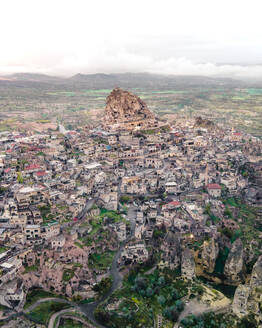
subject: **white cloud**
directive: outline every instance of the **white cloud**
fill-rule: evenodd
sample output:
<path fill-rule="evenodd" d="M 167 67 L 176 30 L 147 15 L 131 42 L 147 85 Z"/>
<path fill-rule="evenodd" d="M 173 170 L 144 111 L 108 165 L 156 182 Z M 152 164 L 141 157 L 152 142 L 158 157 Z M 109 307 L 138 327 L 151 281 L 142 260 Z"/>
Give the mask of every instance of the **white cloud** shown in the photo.
<path fill-rule="evenodd" d="M 86 73 L 105 72 L 135 72 L 144 71 L 169 74 L 225 75 L 240 76 L 261 76 L 261 66 L 227 65 L 217 65 L 222 62 L 233 63 L 246 63 L 257 64 L 262 57 L 261 0 L 248 1 L 244 0 L 161 0 L 135 0 L 128 2 L 117 0 L 99 0 L 95 1 L 77 0 L 47 0 L 43 1 L 27 0 L 10 0 L 1 2 L 0 7 L 1 48 L 0 55 L 0 73 L 7 73 L 28 71 L 68 75 L 80 72 Z"/>
<path fill-rule="evenodd" d="M 52 74 L 56 74 L 66 76 L 72 75 L 80 72 L 89 74 L 98 72 L 111 73 L 138 72 L 146 72 L 160 74 L 189 75 L 215 76 L 241 78 L 249 78 L 254 77 L 262 79 L 262 65 L 246 65 L 218 64 L 209 62 L 203 63 L 195 62 L 184 57 L 176 58 L 172 57 L 164 59 L 154 59 L 154 57 L 138 55 L 123 51 L 113 55 L 102 55 L 95 54 L 94 56 L 84 57 L 71 56 L 59 59 L 57 63 L 55 60 L 52 64 L 43 62 L 36 65 L 33 62 L 26 65 L 0 66 L 0 72 L 5 73 L 26 72 Z"/>

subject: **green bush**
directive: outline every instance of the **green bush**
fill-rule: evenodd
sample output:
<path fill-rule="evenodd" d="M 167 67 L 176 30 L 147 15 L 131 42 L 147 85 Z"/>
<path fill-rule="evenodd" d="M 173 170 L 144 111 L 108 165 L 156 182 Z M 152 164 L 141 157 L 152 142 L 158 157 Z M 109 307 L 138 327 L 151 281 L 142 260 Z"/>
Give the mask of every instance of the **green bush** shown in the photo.
<path fill-rule="evenodd" d="M 112 285 L 112 278 L 110 277 L 106 277 L 108 278 L 103 278 L 100 282 L 93 287 L 93 290 L 99 294 L 101 296 L 106 294 L 110 289 Z"/>

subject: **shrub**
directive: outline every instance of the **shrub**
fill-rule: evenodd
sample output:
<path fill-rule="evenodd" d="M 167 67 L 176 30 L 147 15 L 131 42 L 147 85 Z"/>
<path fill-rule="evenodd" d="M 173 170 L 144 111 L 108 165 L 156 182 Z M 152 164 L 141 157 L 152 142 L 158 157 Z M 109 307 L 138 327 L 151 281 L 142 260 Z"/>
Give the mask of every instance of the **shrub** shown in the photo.
<path fill-rule="evenodd" d="M 157 299 L 158 303 L 162 305 L 163 306 L 165 304 L 166 300 L 164 296 L 161 295 L 157 297 Z"/>

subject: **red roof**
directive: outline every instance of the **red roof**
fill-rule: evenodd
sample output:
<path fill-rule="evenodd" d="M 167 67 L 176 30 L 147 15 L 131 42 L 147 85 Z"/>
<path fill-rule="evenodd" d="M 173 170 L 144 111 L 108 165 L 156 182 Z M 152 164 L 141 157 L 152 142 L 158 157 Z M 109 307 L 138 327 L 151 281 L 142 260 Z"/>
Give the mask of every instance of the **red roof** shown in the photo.
<path fill-rule="evenodd" d="M 11 170 L 11 168 L 6 168 L 4 171 L 4 173 L 9 173 Z"/>
<path fill-rule="evenodd" d="M 218 184 L 214 184 L 216 183 L 212 184 L 208 184 L 207 187 L 209 189 L 221 189 L 221 186 Z"/>
<path fill-rule="evenodd" d="M 28 166 L 24 169 L 27 170 L 39 169 L 40 167 L 40 165 L 36 164 L 32 164 Z"/>
<path fill-rule="evenodd" d="M 167 204 L 169 205 L 176 206 L 180 206 L 181 205 L 179 201 L 173 201 Z"/>
<path fill-rule="evenodd" d="M 243 135 L 239 132 L 234 132 L 233 135 L 236 136 L 240 136 Z"/>
<path fill-rule="evenodd" d="M 36 175 L 39 177 L 43 176 L 47 174 L 45 171 L 39 171 L 35 173 L 37 174 Z"/>
<path fill-rule="evenodd" d="M 181 205 L 182 204 L 178 201 L 172 201 L 168 203 L 163 206 L 164 208 L 167 207 L 180 207 Z"/>

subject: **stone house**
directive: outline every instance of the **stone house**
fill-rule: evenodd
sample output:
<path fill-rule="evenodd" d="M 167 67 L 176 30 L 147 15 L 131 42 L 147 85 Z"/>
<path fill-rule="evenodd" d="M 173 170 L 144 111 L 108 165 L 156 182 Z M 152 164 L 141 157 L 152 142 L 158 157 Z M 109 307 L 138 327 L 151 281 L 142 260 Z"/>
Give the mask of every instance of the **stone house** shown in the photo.
<path fill-rule="evenodd" d="M 232 191 L 236 190 L 237 186 L 237 178 L 234 176 L 224 175 L 226 176 L 221 176 L 220 180 L 221 184 L 223 184 L 230 190 L 228 191 Z"/>
<path fill-rule="evenodd" d="M 119 241 L 121 242 L 125 240 L 126 240 L 126 224 L 123 222 L 118 222 L 116 223 L 108 225 L 112 228 L 112 230 L 116 232 L 117 236 Z"/>
<path fill-rule="evenodd" d="M 55 249 L 56 250 L 60 248 L 64 248 L 63 247 L 65 244 L 65 237 L 61 234 L 62 235 L 58 235 L 53 238 L 52 237 L 51 244 L 52 249 Z"/>
<path fill-rule="evenodd" d="M 121 254 L 121 259 L 123 262 L 132 263 L 140 263 L 145 262 L 148 258 L 148 252 L 145 246 L 145 244 L 140 242 L 136 244 L 127 246 L 124 248 Z"/>
<path fill-rule="evenodd" d="M 30 245 L 37 244 L 38 244 L 42 243 L 42 241 L 40 225 L 25 225 L 27 226 L 23 227 L 23 233 L 25 234 L 26 238 L 26 243 Z"/>
<path fill-rule="evenodd" d="M 208 194 L 212 197 L 220 197 L 221 195 L 221 186 L 218 184 L 214 183 L 212 184 L 208 184 L 207 187 Z"/>

